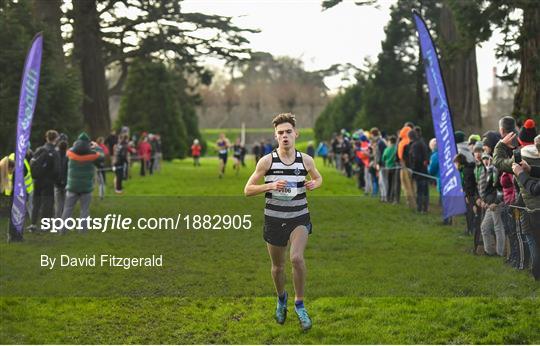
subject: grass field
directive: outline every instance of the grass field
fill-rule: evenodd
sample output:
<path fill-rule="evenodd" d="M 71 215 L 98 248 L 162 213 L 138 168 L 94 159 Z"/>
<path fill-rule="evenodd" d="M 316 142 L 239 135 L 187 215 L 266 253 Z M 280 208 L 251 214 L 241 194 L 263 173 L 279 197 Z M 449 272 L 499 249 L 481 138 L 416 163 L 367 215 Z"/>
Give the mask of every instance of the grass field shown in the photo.
<path fill-rule="evenodd" d="M 93 201 L 91 215 L 96 216 L 114 213 L 133 218 L 201 214 L 252 215 L 253 227 L 248 230 L 139 230 L 57 234 L 28 234 L 22 244 L 0 244 L 0 343 L 308 343 L 503 343 L 507 344 L 540 343 L 540 285 L 525 272 L 512 269 L 499 258 L 475 256 L 470 253 L 472 239 L 463 235 L 463 220 L 450 227 L 441 225 L 436 204 L 432 204 L 433 214 L 417 215 L 403 205 L 387 205 L 360 194 L 353 182 L 318 162 L 324 181 L 323 187 L 308 196 L 314 229 L 306 253 L 308 276 L 306 304 L 314 322 L 313 330 L 302 334 L 293 312 L 283 327 L 273 321 L 275 301 L 268 257 L 262 237 L 262 219 L 263 197 L 244 198 L 241 192 L 253 166 L 252 158 L 236 177 L 230 169 L 223 180 L 217 179 L 217 159 L 205 157 L 200 168 L 193 167 L 190 160 L 167 163 L 159 174 L 142 178 L 137 176 L 137 165 L 133 170 L 133 178 L 125 183 L 125 195 L 113 197 L 110 176 L 106 199 Z M 47 269 L 40 267 L 40 254 L 80 256 L 87 254 L 110 254 L 133 257 L 163 254 L 163 267 L 129 269 L 101 267 Z M 291 278 L 288 274 L 287 290 L 293 292 Z"/>

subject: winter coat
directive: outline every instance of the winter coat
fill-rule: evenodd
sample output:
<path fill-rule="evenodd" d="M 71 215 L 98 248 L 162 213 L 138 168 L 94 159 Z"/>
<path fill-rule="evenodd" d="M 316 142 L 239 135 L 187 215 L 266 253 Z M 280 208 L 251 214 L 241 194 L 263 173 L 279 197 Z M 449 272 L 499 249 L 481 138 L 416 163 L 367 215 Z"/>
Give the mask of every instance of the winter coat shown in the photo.
<path fill-rule="evenodd" d="M 430 156 L 430 160 L 428 166 L 428 173 L 433 176 L 438 178 L 437 181 L 437 188 L 439 192 L 440 190 L 440 171 L 439 164 L 438 151 L 434 150 Z"/>
<path fill-rule="evenodd" d="M 399 137 L 399 139 L 397 153 L 399 160 L 404 160 L 403 153 L 404 155 L 405 146 L 409 145 L 410 139 L 409 141 L 408 133 L 412 130 L 410 127 L 406 126 L 400 130 Z"/>
<path fill-rule="evenodd" d="M 469 148 L 467 142 L 456 143 L 458 153 L 463 154 L 468 162 L 470 163 L 474 163 L 475 161 L 474 157 Z"/>
<path fill-rule="evenodd" d="M 513 179 L 513 175 L 507 172 L 503 172 L 501 175 L 500 180 L 500 185 L 502 186 L 503 194 L 503 199 L 505 203 L 507 205 L 515 203 L 516 197 L 516 189 L 514 185 Z"/>
<path fill-rule="evenodd" d="M 500 171 L 504 172 L 513 173 L 512 168 L 512 163 L 514 162 L 512 150 L 511 150 L 500 140 L 495 147 L 494 156 L 494 164 Z M 520 148 L 522 159 L 526 161 L 531 166 L 540 166 L 540 156 L 535 145 L 528 145 Z M 536 196 L 531 195 L 530 191 L 524 188 L 523 182 L 518 179 L 518 183 L 523 201 L 526 207 L 530 209 L 540 209 L 540 199 Z M 530 178 L 536 180 L 540 180 L 540 178 Z"/>
<path fill-rule="evenodd" d="M 138 156 L 145 161 L 149 161 L 151 159 L 152 149 L 151 144 L 146 141 L 141 141 L 138 146 L 137 151 Z"/>
<path fill-rule="evenodd" d="M 104 154 L 102 150 L 98 145 L 93 148 L 90 147 L 90 138 L 84 133 L 82 133 L 72 147 L 67 151 L 68 163 L 68 175 L 66 189 L 68 191 L 76 193 L 90 193 L 93 189 L 95 165 L 104 159 Z"/>

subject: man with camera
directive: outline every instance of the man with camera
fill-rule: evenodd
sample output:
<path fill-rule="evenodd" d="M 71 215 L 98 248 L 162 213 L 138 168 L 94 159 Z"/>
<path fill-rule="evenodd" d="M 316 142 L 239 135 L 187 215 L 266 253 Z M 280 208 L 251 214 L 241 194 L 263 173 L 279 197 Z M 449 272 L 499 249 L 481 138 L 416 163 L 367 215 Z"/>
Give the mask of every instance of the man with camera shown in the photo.
<path fill-rule="evenodd" d="M 514 173 L 519 178 L 520 169 L 525 170 L 527 166 L 540 166 L 540 157 L 538 148 L 534 143 L 537 136 L 535 124 L 532 119 L 526 120 L 518 135 L 516 130 L 510 127 L 516 122 L 510 117 L 504 117 L 499 121 L 500 132 L 503 137 L 495 147 L 495 152 L 494 163 L 495 167 L 501 171 Z M 531 193 L 531 190 L 525 187 L 535 185 L 540 178 L 530 176 L 516 179 L 520 191 L 516 203 L 520 210 L 519 217 L 519 222 L 521 230 L 527 241 L 530 255 L 532 273 L 536 280 L 540 280 L 540 252 L 538 246 L 540 239 L 540 197 Z M 527 181 L 527 185 L 522 184 Z"/>

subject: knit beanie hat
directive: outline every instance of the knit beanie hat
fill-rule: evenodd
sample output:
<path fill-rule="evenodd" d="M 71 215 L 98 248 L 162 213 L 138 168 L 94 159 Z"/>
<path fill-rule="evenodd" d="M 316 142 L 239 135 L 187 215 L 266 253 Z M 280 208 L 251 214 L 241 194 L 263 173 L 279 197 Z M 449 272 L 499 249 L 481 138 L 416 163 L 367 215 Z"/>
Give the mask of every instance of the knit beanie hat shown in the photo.
<path fill-rule="evenodd" d="M 536 129 L 536 125 L 533 119 L 527 119 L 520 130 L 518 136 L 518 140 L 521 146 L 529 145 L 534 143 L 534 138 L 536 137 L 537 133 Z"/>
<path fill-rule="evenodd" d="M 84 132 L 83 132 L 78 136 L 78 140 L 87 141 L 89 142 L 90 141 L 90 137 Z"/>
<path fill-rule="evenodd" d="M 501 138 L 500 134 L 494 131 L 487 131 L 483 136 L 483 145 L 490 147 L 492 151 L 493 151 L 496 145 Z"/>
<path fill-rule="evenodd" d="M 454 132 L 455 139 L 456 144 L 457 143 L 461 143 L 465 141 L 465 133 L 462 131 L 458 131 L 460 130 Z"/>
<path fill-rule="evenodd" d="M 483 145 L 482 141 L 477 141 L 474 146 L 473 151 L 474 152 L 483 152 Z"/>
<path fill-rule="evenodd" d="M 481 141 L 481 139 L 480 135 L 476 134 L 471 134 L 468 139 L 468 143 L 471 145 Z"/>

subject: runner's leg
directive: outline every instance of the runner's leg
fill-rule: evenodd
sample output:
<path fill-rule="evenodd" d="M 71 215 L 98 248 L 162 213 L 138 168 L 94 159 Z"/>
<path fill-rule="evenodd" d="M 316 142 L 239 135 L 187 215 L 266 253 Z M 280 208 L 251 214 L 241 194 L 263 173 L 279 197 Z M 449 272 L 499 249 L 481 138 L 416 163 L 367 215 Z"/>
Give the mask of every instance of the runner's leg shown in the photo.
<path fill-rule="evenodd" d="M 295 291 L 295 301 L 304 300 L 304 292 L 306 272 L 306 268 L 304 258 L 304 251 L 306 247 L 308 238 L 308 232 L 305 226 L 297 226 L 290 236 L 291 249 L 290 250 L 290 258 L 292 266 L 293 276 L 293 280 Z"/>
<path fill-rule="evenodd" d="M 285 289 L 285 273 L 284 269 L 285 267 L 286 253 L 287 247 L 275 246 L 267 243 L 267 247 L 271 260 L 271 272 L 274 283 L 276 290 L 278 296 L 283 296 Z"/>

